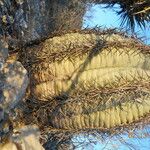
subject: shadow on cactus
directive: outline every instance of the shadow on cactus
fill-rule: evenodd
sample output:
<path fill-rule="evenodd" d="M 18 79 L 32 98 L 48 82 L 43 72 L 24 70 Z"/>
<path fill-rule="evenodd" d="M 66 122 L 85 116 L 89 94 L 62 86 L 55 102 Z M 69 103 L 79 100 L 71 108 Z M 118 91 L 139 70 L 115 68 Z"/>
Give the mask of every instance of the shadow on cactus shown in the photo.
<path fill-rule="evenodd" d="M 113 134 L 119 132 L 123 129 L 135 128 L 139 125 L 145 125 L 149 123 L 150 111 L 150 47 L 142 44 L 139 40 L 130 37 L 123 33 L 112 30 L 96 30 L 91 30 L 74 31 L 66 33 L 57 34 L 41 43 L 23 49 L 21 54 L 20 59 L 26 67 L 29 73 L 30 79 L 30 83 L 29 87 L 30 91 L 26 105 L 28 109 L 24 112 L 23 117 L 26 123 L 31 123 L 31 120 L 39 125 L 43 131 L 44 126 L 51 131 L 52 136 L 55 133 L 59 139 L 63 134 L 67 135 L 70 133 L 73 135 L 82 132 L 92 132 L 95 130 L 100 133 L 109 133 Z"/>

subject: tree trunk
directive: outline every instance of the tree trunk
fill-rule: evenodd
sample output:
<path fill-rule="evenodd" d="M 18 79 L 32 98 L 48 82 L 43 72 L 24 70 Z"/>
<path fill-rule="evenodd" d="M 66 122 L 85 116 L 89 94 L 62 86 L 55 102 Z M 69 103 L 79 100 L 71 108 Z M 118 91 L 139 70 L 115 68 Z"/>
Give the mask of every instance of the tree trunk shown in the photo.
<path fill-rule="evenodd" d="M 18 44 L 24 44 L 39 40 L 46 37 L 51 33 L 55 31 L 63 30 L 67 30 L 80 29 L 82 26 L 83 16 L 86 10 L 85 2 L 81 2 L 77 0 L 33 0 L 31 1 L 27 0 L 21 1 L 23 0 L 3 0 L 0 4 L 0 14 L 2 21 L 0 25 L 2 27 L 0 32 L 10 37 L 11 41 L 11 46 L 13 45 L 15 48 Z"/>

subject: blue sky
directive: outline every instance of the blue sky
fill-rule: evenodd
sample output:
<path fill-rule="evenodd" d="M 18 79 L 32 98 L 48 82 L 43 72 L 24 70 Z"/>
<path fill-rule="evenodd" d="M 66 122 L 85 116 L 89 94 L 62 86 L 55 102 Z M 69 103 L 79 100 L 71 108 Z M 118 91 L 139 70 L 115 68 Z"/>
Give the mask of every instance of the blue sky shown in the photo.
<path fill-rule="evenodd" d="M 131 138 L 127 135 L 129 134 L 122 134 L 120 139 L 116 136 L 115 136 L 111 138 L 107 138 L 106 141 L 97 140 L 95 137 L 91 136 L 86 136 L 80 135 L 73 139 L 73 141 L 78 143 L 78 140 L 79 142 L 84 144 L 81 147 L 81 145 L 75 150 L 130 150 L 135 148 L 137 150 L 149 150 L 150 148 L 150 128 L 146 127 L 148 128 L 146 128 L 142 130 L 138 130 L 136 133 L 138 137 L 138 138 L 134 136 L 134 137 Z M 116 27 L 119 28 L 120 26 L 120 20 L 119 18 L 113 10 L 107 9 L 102 9 L 99 5 L 95 5 L 97 6 L 94 6 L 86 13 L 83 27 L 89 27 L 100 26 L 112 28 Z M 150 24 L 147 24 L 145 31 L 137 27 L 136 27 L 135 31 L 137 32 L 139 37 L 145 36 L 144 37 L 146 38 L 142 40 L 144 40 L 145 44 L 150 44 Z M 91 142 L 92 140 L 94 144 L 89 143 L 89 138 Z M 122 144 L 122 140 L 128 144 Z M 146 136 L 148 133 L 149 137 Z"/>
<path fill-rule="evenodd" d="M 81 135 L 74 138 L 73 141 L 73 142 L 80 143 L 80 145 L 74 150 L 149 150 L 150 148 L 150 138 L 147 136 L 144 135 L 150 134 L 150 128 L 146 127 L 148 128 L 146 128 L 142 130 L 138 130 L 134 132 L 134 136 L 133 137 L 129 137 L 129 134 L 122 134 L 118 136 L 111 137 L 107 137 L 105 140 L 105 141 L 100 140 L 100 139 L 101 138 L 97 139 L 93 136 L 85 136 Z M 136 136 L 135 134 L 136 132 Z"/>
<path fill-rule="evenodd" d="M 94 6 L 87 12 L 85 16 L 84 27 L 89 26 L 89 27 L 93 27 L 97 25 L 100 26 L 112 28 L 116 27 L 119 28 L 120 26 L 121 20 L 119 16 L 117 15 L 116 14 L 112 9 L 104 9 L 104 6 L 106 5 L 99 6 L 101 5 L 96 5 Z M 146 25 L 146 29 L 142 29 L 136 26 L 135 30 L 136 32 L 137 34 L 138 32 L 139 37 L 145 36 L 143 37 L 147 38 L 143 41 L 147 44 L 150 44 L 150 23 Z M 115 7 L 118 9 L 118 8 L 117 4 Z"/>

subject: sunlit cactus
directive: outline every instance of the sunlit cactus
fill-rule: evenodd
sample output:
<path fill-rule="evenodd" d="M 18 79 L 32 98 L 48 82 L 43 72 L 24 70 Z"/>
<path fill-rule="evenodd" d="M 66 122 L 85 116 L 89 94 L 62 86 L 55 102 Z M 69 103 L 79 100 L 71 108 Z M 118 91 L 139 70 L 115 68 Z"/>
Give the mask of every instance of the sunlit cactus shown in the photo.
<path fill-rule="evenodd" d="M 18 59 L 24 66 L 27 69 L 30 81 L 26 95 L 12 112 L 8 112 L 7 119 L 4 112 L 1 113 L 2 118 L 6 119 L 2 122 L 0 134 L 2 133 L 1 144 L 1 149 L 8 149 L 14 146 L 15 150 L 21 148 L 15 143 L 6 144 L 11 135 L 18 134 L 15 129 L 25 125 L 29 125 L 34 124 L 38 125 L 42 135 L 40 141 L 44 145 L 45 149 L 75 149 L 69 146 L 74 145 L 73 139 L 80 134 L 86 135 L 94 133 L 99 136 L 109 136 L 109 140 L 113 135 L 117 135 L 121 136 L 122 131 L 126 131 L 130 135 L 130 129 L 136 134 L 135 130 L 150 123 L 150 63 L 150 47 L 143 44 L 140 40 L 128 36 L 124 33 L 111 29 L 107 30 L 91 29 L 81 30 L 84 20 L 85 13 L 95 4 L 109 8 L 113 8 L 122 20 L 122 26 L 127 25 L 132 33 L 137 25 L 145 28 L 150 19 L 150 0 L 55 0 L 0 0 L 0 15 L 1 19 L 0 26 L 0 34 L 8 41 L 9 59 Z M 18 85 L 19 81 L 17 79 L 14 84 Z M 19 77 L 12 72 L 16 79 Z M 107 138 L 102 138 L 107 142 Z M 38 144 L 33 144 L 39 148 Z M 3 66 L 4 65 L 0 65 L 0 70 Z M 7 93 L 4 92 L 5 98 Z M 23 143 L 18 142 L 23 146 Z"/>
<path fill-rule="evenodd" d="M 22 60 L 29 72 L 30 80 L 30 97 L 42 101 L 55 101 L 55 105 L 51 107 L 50 122 L 54 128 L 67 129 L 84 129 L 88 128 L 95 129 L 107 129 L 125 125 L 139 121 L 143 118 L 147 117 L 150 111 L 149 78 L 150 80 L 150 50 L 149 46 L 145 46 L 139 41 L 118 32 L 109 30 L 105 31 L 93 31 L 95 30 L 85 31 L 66 33 L 50 38 L 38 45 L 28 48 L 23 51 L 21 56 Z"/>

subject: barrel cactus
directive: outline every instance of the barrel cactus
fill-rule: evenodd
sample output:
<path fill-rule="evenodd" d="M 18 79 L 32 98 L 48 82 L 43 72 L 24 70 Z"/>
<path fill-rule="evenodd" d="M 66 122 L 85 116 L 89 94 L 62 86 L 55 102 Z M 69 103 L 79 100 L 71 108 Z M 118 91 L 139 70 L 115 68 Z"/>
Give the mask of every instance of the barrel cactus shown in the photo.
<path fill-rule="evenodd" d="M 30 97 L 40 101 L 47 101 L 47 103 L 52 102 L 50 114 L 48 119 L 52 127 L 59 129 L 72 130 L 95 129 L 110 129 L 137 123 L 144 119 L 148 121 L 150 110 L 150 90 L 149 86 L 150 72 L 150 47 L 144 45 L 136 39 L 114 30 L 98 31 L 100 30 L 83 30 L 60 34 L 54 36 L 37 45 L 34 45 L 24 49 L 20 55 L 20 59 L 26 67 L 29 73 L 30 79 L 30 83 L 29 87 L 30 91 Z"/>

